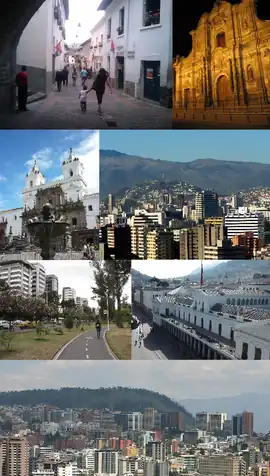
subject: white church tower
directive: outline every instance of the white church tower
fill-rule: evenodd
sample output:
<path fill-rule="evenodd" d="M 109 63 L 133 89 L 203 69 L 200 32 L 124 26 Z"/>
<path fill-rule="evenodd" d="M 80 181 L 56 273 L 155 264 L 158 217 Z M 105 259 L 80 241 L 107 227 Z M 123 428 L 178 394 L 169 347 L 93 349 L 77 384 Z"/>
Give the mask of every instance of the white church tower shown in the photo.
<path fill-rule="evenodd" d="M 36 202 L 36 194 L 39 188 L 40 189 L 45 183 L 45 179 L 38 167 L 36 161 L 35 161 L 32 169 L 26 176 L 26 185 L 25 189 L 23 193 L 24 197 L 24 205 L 28 210 L 28 208 L 32 209 L 34 206 Z"/>
<path fill-rule="evenodd" d="M 67 200 L 77 201 L 78 197 L 81 200 L 84 195 L 87 191 L 87 184 L 84 178 L 84 168 L 82 162 L 77 158 L 73 158 L 73 153 L 71 148 L 68 160 L 62 162 L 62 170 L 64 178 L 61 185 L 64 192 L 66 196 Z"/>

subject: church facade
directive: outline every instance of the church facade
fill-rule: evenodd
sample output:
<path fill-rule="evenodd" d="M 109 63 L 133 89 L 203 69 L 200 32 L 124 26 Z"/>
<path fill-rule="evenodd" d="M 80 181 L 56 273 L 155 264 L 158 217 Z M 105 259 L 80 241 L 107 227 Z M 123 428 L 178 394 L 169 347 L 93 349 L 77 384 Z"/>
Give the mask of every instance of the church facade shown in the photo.
<path fill-rule="evenodd" d="M 62 171 L 63 179 L 47 183 L 36 162 L 26 176 L 26 182 L 24 190 L 22 191 L 23 201 L 23 206 L 20 208 L 0 211 L 0 220 L 2 235 L 4 230 L 6 235 L 11 232 L 13 236 L 19 236 L 27 231 L 25 226 L 29 219 L 40 216 L 42 208 L 48 201 L 53 206 L 54 212 L 57 219 L 63 216 L 70 225 L 70 231 L 91 230 L 97 229 L 97 217 L 99 214 L 99 193 L 90 193 L 84 178 L 84 168 L 82 163 L 78 158 L 74 157 L 70 149 L 70 154 L 68 159 L 62 163 Z"/>
<path fill-rule="evenodd" d="M 233 5 L 226 1 L 218 1 L 212 11 L 202 15 L 196 30 L 190 32 L 192 39 L 192 49 L 188 57 L 177 57 L 174 63 L 174 108 L 205 110 L 213 108 L 231 110 L 244 109 L 249 108 L 256 111 L 270 104 L 270 20 L 264 21 L 257 18 L 256 7 L 256 0 L 242 0 L 239 4 Z"/>

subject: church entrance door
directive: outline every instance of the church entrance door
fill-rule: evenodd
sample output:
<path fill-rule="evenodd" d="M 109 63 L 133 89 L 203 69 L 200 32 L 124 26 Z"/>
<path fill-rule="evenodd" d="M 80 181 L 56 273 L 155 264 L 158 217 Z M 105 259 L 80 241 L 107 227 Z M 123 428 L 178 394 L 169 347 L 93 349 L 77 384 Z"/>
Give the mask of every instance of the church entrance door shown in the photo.
<path fill-rule="evenodd" d="M 216 89 L 217 91 L 217 105 L 223 107 L 225 107 L 231 103 L 232 99 L 232 94 L 230 85 L 228 77 L 224 75 L 218 78 L 217 83 Z"/>

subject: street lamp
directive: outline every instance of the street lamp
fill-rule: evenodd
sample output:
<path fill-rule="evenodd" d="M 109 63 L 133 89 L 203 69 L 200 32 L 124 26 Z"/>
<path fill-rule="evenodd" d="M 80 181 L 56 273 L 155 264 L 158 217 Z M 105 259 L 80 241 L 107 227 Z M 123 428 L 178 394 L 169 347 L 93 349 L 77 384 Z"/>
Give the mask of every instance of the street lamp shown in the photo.
<path fill-rule="evenodd" d="M 110 323 L 109 308 L 109 298 L 107 295 L 107 310 L 104 311 L 104 315 L 105 313 L 107 317 L 107 331 L 111 330 L 110 329 Z"/>

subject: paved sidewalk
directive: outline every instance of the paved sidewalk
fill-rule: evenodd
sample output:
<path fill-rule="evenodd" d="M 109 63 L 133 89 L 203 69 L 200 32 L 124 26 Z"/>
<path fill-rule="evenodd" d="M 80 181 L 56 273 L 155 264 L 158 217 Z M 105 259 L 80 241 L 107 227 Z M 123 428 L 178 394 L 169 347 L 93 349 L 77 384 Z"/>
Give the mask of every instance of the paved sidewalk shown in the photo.
<path fill-rule="evenodd" d="M 87 113 L 83 113 L 80 108 L 79 98 L 80 86 L 73 87 L 71 84 L 67 87 L 63 87 L 61 92 L 54 90 L 44 99 L 28 105 L 29 112 L 16 112 L 8 114 L 0 114 L 0 129 L 7 129 L 105 129 L 172 129 L 172 110 L 157 105 L 134 99 L 123 94 L 117 90 L 114 90 L 112 95 L 107 87 L 104 97 L 103 111 L 102 115 L 98 114 L 97 109 L 97 104 L 95 91 L 91 91 L 88 95 Z M 88 87 L 92 84 L 89 80 Z"/>
<path fill-rule="evenodd" d="M 113 358 L 108 349 L 103 338 L 104 329 L 102 332 L 101 338 L 97 340 L 96 331 L 97 330 L 93 330 L 83 334 L 77 338 L 66 347 L 56 360 L 112 360 Z"/>

